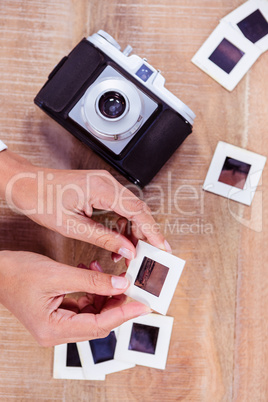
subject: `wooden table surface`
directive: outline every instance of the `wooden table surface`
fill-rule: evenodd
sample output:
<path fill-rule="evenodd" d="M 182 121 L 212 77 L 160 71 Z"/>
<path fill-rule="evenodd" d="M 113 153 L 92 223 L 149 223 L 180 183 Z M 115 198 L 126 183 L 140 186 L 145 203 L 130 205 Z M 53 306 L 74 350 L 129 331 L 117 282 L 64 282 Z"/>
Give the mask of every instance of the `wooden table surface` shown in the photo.
<path fill-rule="evenodd" d="M 217 143 L 221 140 L 266 155 L 268 147 L 267 125 L 268 121 L 267 99 L 268 87 L 267 72 L 268 52 L 261 56 L 233 92 L 229 93 L 189 61 L 216 26 L 220 19 L 244 2 L 240 0 L 162 0 L 158 2 L 150 0 L 92 0 L 0 0 L 1 23 L 0 27 L 1 55 L 0 61 L 1 101 L 0 114 L 1 138 L 14 150 L 38 165 L 62 168 L 101 168 L 109 170 L 122 184 L 128 184 L 125 179 L 48 117 L 33 104 L 33 99 L 54 66 L 82 38 L 102 28 L 112 34 L 123 47 L 129 43 L 137 54 L 148 59 L 151 64 L 161 70 L 166 79 L 166 86 L 197 114 L 193 132 L 141 195 L 148 202 L 173 249 L 174 254 L 186 260 L 186 266 L 168 312 L 175 319 L 166 371 L 137 366 L 135 369 L 108 375 L 105 382 L 58 380 L 52 379 L 53 349 L 39 347 L 22 325 L 4 308 L 0 307 L 0 401 L 173 401 L 177 400 L 210 402 L 221 401 L 268 401 L 268 263 L 268 228 L 268 168 L 264 169 L 262 182 L 250 208 L 209 193 L 204 193 L 201 188 Z M 111 262 L 109 253 L 90 245 L 62 237 L 38 226 L 25 217 L 14 213 L 1 200 L 0 209 L 0 249 L 29 250 L 47 255 L 59 261 L 73 265 L 98 258 L 107 272 L 120 272 L 124 267 L 123 261 L 116 265 Z"/>

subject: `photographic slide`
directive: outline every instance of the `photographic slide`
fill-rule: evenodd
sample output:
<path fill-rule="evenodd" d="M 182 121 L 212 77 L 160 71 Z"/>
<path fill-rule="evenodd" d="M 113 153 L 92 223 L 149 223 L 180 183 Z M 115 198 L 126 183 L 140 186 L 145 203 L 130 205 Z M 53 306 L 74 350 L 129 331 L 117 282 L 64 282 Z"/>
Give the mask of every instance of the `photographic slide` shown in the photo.
<path fill-rule="evenodd" d="M 268 51 L 268 2 L 265 0 L 249 0 L 233 11 L 224 17 L 221 21 L 229 25 L 253 44 L 263 52 Z"/>
<path fill-rule="evenodd" d="M 110 333 L 107 337 L 83 342 L 78 342 L 77 344 L 80 357 L 85 378 L 91 380 L 97 375 L 104 376 L 108 374 L 124 370 L 135 367 L 136 366 L 132 362 L 128 363 L 116 360 L 114 356 L 116 347 L 119 328 L 117 328 L 110 332 Z"/>
<path fill-rule="evenodd" d="M 53 378 L 58 379 L 68 379 L 85 380 L 85 378 L 78 352 L 77 343 L 70 343 L 68 344 L 64 344 L 58 345 L 54 347 L 54 353 L 53 374 Z M 105 380 L 105 375 L 101 375 L 97 374 L 92 376 L 92 379 L 97 380 Z"/>
<path fill-rule="evenodd" d="M 203 187 L 204 190 L 220 195 L 234 201 L 242 203 L 246 205 L 251 205 L 252 201 L 266 162 L 266 157 L 221 141 L 220 141 L 217 146 L 210 165 Z"/>
<path fill-rule="evenodd" d="M 153 310 L 165 315 L 168 309 L 184 267 L 185 261 L 171 254 L 161 250 L 151 245 L 140 240 L 137 245 L 136 250 L 136 257 L 131 261 L 125 276 L 130 282 L 130 286 L 125 293 L 128 296 L 148 306 Z"/>
<path fill-rule="evenodd" d="M 123 324 L 120 327 L 115 353 L 115 358 L 140 365 L 161 369 L 165 369 L 168 353 L 174 318 L 153 313 L 145 316 L 138 317 Z"/>
<path fill-rule="evenodd" d="M 231 24 L 222 21 L 208 38 L 197 52 L 192 59 L 193 63 L 209 75 L 225 88 L 230 91 L 232 91 L 262 53 L 260 49 L 257 47 L 243 35 L 232 27 Z"/>

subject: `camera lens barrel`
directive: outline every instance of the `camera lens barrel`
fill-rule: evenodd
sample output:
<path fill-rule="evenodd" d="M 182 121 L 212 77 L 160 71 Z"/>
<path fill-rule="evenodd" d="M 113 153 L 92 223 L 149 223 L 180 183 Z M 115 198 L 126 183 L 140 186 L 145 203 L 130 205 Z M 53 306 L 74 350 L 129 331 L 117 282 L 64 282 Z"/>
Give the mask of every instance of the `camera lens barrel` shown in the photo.
<path fill-rule="evenodd" d="M 124 112 L 126 108 L 126 102 L 124 97 L 120 93 L 112 91 L 110 91 L 105 93 L 100 97 L 98 107 L 100 112 L 104 117 L 113 119 L 116 118 L 120 117 Z"/>
<path fill-rule="evenodd" d="M 84 122 L 88 130 L 96 136 L 104 140 L 112 141 L 125 139 L 134 134 L 142 124 L 143 108 L 143 101 L 138 92 L 135 86 L 124 78 L 107 77 L 90 86 L 85 95 L 81 105 L 81 114 Z"/>

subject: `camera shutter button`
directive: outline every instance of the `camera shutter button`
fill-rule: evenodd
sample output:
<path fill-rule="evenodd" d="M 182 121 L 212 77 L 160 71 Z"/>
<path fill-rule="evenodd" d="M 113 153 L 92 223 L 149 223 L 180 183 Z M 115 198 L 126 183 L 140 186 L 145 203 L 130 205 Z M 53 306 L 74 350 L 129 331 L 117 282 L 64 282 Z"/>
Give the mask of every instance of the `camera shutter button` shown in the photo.
<path fill-rule="evenodd" d="M 131 53 L 133 49 L 130 45 L 127 45 L 125 49 L 124 48 L 123 53 L 125 56 L 129 56 L 130 52 Z"/>

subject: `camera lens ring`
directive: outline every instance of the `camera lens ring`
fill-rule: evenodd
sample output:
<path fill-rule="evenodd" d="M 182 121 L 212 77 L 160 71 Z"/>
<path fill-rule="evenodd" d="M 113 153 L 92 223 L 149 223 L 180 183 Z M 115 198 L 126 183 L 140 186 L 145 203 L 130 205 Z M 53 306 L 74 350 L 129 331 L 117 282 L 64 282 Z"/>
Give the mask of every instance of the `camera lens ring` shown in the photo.
<path fill-rule="evenodd" d="M 89 87 L 84 96 L 81 106 L 81 115 L 88 130 L 98 138 L 109 141 L 120 140 L 127 138 L 135 133 L 141 125 L 143 120 L 143 113 L 144 107 L 143 100 L 136 88 L 133 84 L 124 78 L 108 77 Z M 98 101 L 103 94 L 110 91 L 119 92 L 125 99 L 127 104 L 124 113 L 120 116 L 113 119 L 104 117 L 98 109 Z"/>

